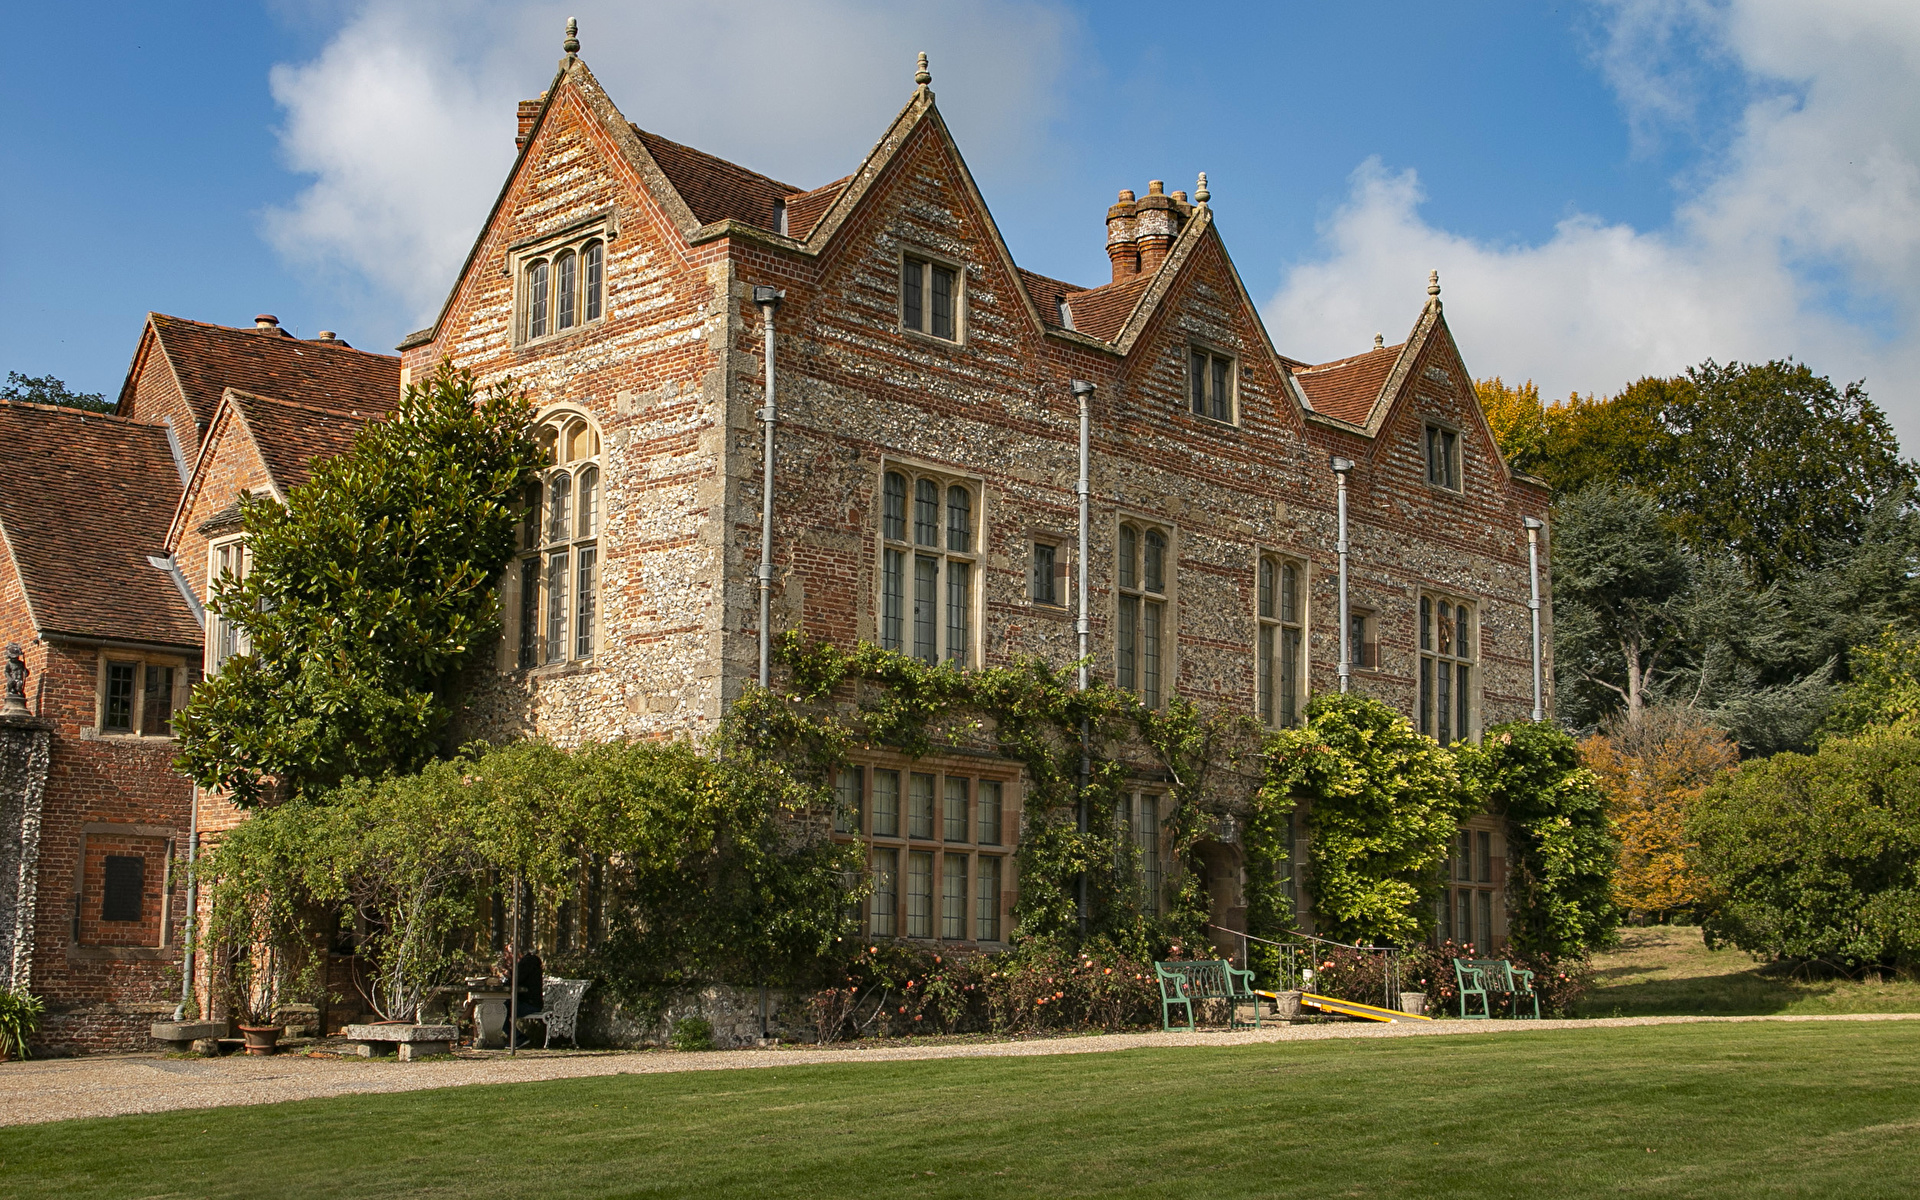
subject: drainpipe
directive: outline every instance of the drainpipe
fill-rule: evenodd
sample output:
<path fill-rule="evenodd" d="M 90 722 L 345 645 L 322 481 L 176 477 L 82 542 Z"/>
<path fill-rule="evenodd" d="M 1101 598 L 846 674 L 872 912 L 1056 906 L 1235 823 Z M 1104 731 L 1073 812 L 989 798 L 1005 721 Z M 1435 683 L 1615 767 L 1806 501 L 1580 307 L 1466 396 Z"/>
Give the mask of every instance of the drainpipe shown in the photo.
<path fill-rule="evenodd" d="M 1090 623 L 1088 598 L 1090 523 L 1090 402 L 1096 386 L 1088 381 L 1073 380 L 1071 389 L 1077 401 L 1079 418 L 1077 498 L 1078 504 L 1077 589 L 1078 691 L 1085 692 L 1089 684 Z M 1081 747 L 1077 812 L 1077 830 L 1082 833 L 1088 832 L 1089 822 L 1085 791 L 1090 771 L 1090 729 L 1084 716 L 1081 723 Z M 1086 874 L 1082 872 L 1078 881 L 1078 912 L 1081 935 L 1085 937 L 1090 923 Z"/>
<path fill-rule="evenodd" d="M 1544 720 L 1542 647 L 1541 638 L 1541 603 L 1539 583 L 1538 537 L 1545 523 L 1533 517 L 1526 517 L 1523 521 L 1528 541 L 1530 586 L 1531 636 L 1533 699 L 1532 720 L 1539 723 Z"/>
<path fill-rule="evenodd" d="M 763 490 L 761 543 L 758 576 L 759 603 L 758 682 L 762 688 L 770 687 L 770 600 L 773 576 L 772 550 L 774 499 L 775 430 L 775 337 L 774 316 L 784 297 L 784 290 L 769 286 L 755 286 L 752 299 L 761 309 L 764 333 L 764 402 L 758 414 L 763 424 Z"/>
<path fill-rule="evenodd" d="M 186 908 L 183 937 L 183 975 L 181 997 L 174 1014 L 175 1022 L 187 1020 L 187 1006 L 193 994 L 195 959 L 193 944 L 196 926 L 197 890 L 194 872 L 197 858 L 198 785 L 190 785 L 189 840 L 187 850 L 187 883 Z"/>
<path fill-rule="evenodd" d="M 1351 664 L 1349 586 L 1348 475 L 1355 465 L 1351 460 L 1334 456 L 1330 465 L 1338 480 L 1338 529 L 1337 548 L 1339 568 L 1339 656 L 1337 671 L 1340 693 L 1348 693 L 1350 686 Z"/>

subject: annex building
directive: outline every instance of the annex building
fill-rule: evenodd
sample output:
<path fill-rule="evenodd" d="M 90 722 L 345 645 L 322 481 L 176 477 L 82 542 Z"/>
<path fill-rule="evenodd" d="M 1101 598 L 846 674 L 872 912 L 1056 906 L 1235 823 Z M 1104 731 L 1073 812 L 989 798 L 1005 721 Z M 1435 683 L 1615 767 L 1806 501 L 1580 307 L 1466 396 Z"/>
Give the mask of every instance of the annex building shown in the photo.
<path fill-rule="evenodd" d="M 0 930 L 14 982 L 48 998 L 48 1041 L 95 1047 L 136 1044 L 179 997 L 184 847 L 235 818 L 172 772 L 169 716 L 197 679 L 243 647 L 204 613 L 213 579 L 246 565 L 237 492 L 282 493 L 443 360 L 529 389 L 552 457 L 528 495 L 519 555 L 501 582 L 506 625 L 497 662 L 459 717 L 468 736 L 581 740 L 702 733 L 760 672 L 762 633 L 791 630 L 977 668 L 1037 655 L 1062 667 L 1079 657 L 1082 612 L 1095 675 L 1161 705 L 1175 694 L 1284 726 L 1341 677 L 1338 495 L 1346 484 L 1350 686 L 1390 701 L 1443 742 L 1534 710 L 1526 520 L 1545 520 L 1548 492 L 1501 460 L 1444 317 L 1438 281 L 1409 266 L 1410 333 L 1396 345 L 1356 330 L 1357 354 L 1311 365 L 1277 349 L 1228 255 L 1203 174 L 1191 193 L 1150 181 L 1086 221 L 1111 260 L 1110 279 L 1071 284 L 1018 267 L 938 110 L 924 59 L 907 102 L 851 174 L 816 187 L 781 182 L 640 128 L 604 92 L 572 43 L 545 93 L 517 106 L 515 162 L 433 325 L 403 340 L 398 359 L 284 333 L 266 316 L 246 330 L 151 316 L 113 417 L 0 404 L 0 429 L 27 448 L 0 492 L 0 633 L 25 648 L 27 716 L 1 717 L 7 844 Z M 1021 768 L 976 754 L 907 760 L 876 756 L 839 780 L 856 819 L 838 833 L 870 845 L 869 933 L 988 949 L 1005 941 L 1018 888 Z M 1489 945 L 1504 936 L 1502 831 L 1485 817 L 1463 829 L 1441 928 Z M 1231 828 L 1207 851 L 1217 924 L 1245 920 Z M 1162 862 L 1155 784 L 1144 778 L 1127 815 L 1150 873 Z M 1079 513 L 1084 408 L 1088 519 L 1083 546 Z"/>

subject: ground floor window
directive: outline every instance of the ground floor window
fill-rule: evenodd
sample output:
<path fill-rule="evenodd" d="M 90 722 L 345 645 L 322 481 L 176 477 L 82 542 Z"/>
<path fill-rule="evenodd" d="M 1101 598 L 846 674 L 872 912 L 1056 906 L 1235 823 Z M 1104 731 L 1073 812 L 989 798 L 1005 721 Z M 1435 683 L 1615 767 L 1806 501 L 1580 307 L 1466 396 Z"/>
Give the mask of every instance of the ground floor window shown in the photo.
<path fill-rule="evenodd" d="M 948 942 L 994 942 L 1003 939 L 1005 892 L 1011 873 L 1004 860 L 1014 851 L 1010 805 L 1013 781 L 965 771 L 864 765 L 839 769 L 835 776 L 832 827 L 837 838 L 864 843 L 871 889 L 865 912 L 865 931 L 872 936 Z"/>
<path fill-rule="evenodd" d="M 1492 829 L 1462 828 L 1451 843 L 1447 867 L 1449 885 L 1435 901 L 1436 939 L 1472 946 L 1478 954 L 1491 954 L 1500 940 L 1496 922 L 1497 898 L 1504 864 L 1496 859 L 1496 849 L 1503 850 Z"/>

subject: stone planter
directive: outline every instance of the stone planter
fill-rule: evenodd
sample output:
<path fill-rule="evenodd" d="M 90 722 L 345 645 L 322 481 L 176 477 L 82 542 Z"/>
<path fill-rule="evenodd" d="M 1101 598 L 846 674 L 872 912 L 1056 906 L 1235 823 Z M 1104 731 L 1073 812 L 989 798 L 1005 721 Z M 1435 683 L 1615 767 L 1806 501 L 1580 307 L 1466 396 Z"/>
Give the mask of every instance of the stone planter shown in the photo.
<path fill-rule="evenodd" d="M 411 1061 L 428 1056 L 449 1054 L 456 1034 L 455 1026 L 396 1023 L 348 1025 L 343 1033 L 360 1056 L 371 1057 L 395 1053 L 400 1061 Z"/>
<path fill-rule="evenodd" d="M 1276 994 L 1274 1002 L 1275 1019 L 1290 1022 L 1298 1018 L 1301 1005 L 1301 993 L 1297 991 L 1283 991 Z"/>
<path fill-rule="evenodd" d="M 1426 993 L 1402 991 L 1399 998 L 1401 1011 L 1411 1015 L 1418 1016 L 1424 1015 L 1427 999 Z"/>
<path fill-rule="evenodd" d="M 260 1056 L 273 1055 L 276 1050 L 277 1042 L 284 1029 L 280 1026 L 252 1026 L 242 1025 L 238 1027 L 244 1038 L 246 1054 Z"/>
<path fill-rule="evenodd" d="M 151 1023 L 150 1034 L 154 1039 L 166 1043 L 172 1051 L 182 1053 L 194 1052 L 197 1043 L 212 1043 L 226 1034 L 225 1022 L 168 1021 Z"/>

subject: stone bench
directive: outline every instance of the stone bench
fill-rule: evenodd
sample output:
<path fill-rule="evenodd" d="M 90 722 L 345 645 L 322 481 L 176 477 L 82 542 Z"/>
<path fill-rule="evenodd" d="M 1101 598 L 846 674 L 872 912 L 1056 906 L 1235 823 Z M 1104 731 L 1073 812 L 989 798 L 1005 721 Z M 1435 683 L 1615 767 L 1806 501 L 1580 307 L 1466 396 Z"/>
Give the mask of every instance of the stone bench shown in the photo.
<path fill-rule="evenodd" d="M 168 1044 L 173 1051 L 181 1053 L 193 1052 L 195 1042 L 216 1041 L 227 1034 L 226 1022 L 206 1022 L 170 1021 L 151 1023 L 150 1034 L 154 1039 Z"/>
<path fill-rule="evenodd" d="M 452 1025 L 396 1024 L 348 1025 L 343 1034 L 361 1056 L 372 1057 L 397 1052 L 399 1061 L 411 1061 L 428 1056 L 449 1054 L 457 1029 Z"/>

